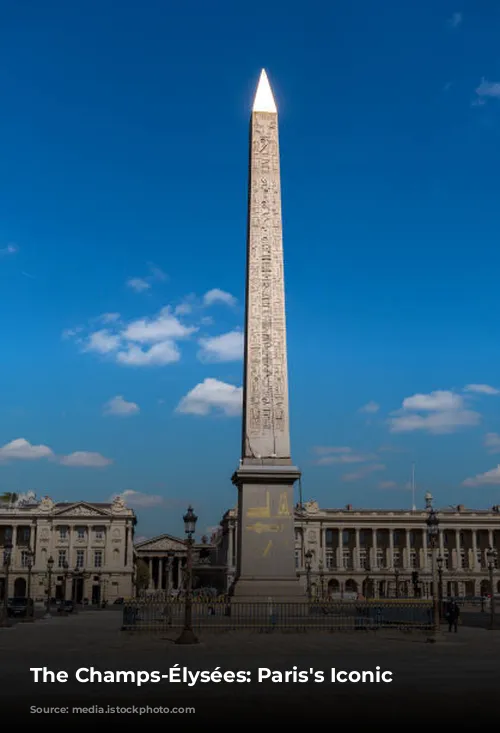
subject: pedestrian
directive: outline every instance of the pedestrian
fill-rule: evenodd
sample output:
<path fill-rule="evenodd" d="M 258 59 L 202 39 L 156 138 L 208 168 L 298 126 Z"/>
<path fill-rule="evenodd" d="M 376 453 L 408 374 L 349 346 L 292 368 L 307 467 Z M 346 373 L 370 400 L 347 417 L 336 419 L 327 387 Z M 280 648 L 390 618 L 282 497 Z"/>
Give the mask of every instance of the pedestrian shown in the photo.
<path fill-rule="evenodd" d="M 458 623 L 460 615 L 460 610 L 458 605 L 455 600 L 450 600 L 447 611 L 448 630 L 450 634 L 453 629 L 456 634 L 458 630 Z"/>

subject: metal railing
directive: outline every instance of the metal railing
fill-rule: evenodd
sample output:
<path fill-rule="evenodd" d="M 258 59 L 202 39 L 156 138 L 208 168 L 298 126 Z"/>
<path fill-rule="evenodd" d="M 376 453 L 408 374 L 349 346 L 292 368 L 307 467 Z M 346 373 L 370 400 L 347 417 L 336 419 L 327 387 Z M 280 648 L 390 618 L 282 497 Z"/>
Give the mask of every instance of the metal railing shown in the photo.
<path fill-rule="evenodd" d="M 192 612 L 192 625 L 194 629 L 208 631 L 250 631 L 263 632 L 276 630 L 294 632 L 314 631 L 341 632 L 360 630 L 397 629 L 405 631 L 426 631 L 433 628 L 433 612 L 432 603 L 425 601 L 387 601 L 308 601 L 299 603 L 220 601 L 193 601 Z M 184 604 L 181 598 L 164 602 L 133 599 L 123 605 L 123 630 L 139 632 L 158 633 L 182 629 L 184 624 Z"/>

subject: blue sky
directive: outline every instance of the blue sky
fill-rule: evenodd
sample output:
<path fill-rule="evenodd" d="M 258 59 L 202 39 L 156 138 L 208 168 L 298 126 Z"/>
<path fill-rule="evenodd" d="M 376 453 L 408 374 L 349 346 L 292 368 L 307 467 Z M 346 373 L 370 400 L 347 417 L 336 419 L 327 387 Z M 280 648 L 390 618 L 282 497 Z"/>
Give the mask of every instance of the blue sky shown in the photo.
<path fill-rule="evenodd" d="M 280 113 L 293 458 L 303 471 L 303 494 L 325 506 L 404 507 L 412 504 L 407 484 L 415 460 L 419 496 L 430 489 L 439 503 L 486 507 L 498 502 L 500 447 L 498 235 L 500 144 L 500 9 L 495 2 L 429 2 L 339 3 L 186 3 L 85 1 L 41 3 L 27 1 L 2 7 L 0 81 L 0 291 L 2 295 L 0 437 L 0 489 L 50 494 L 56 500 L 103 500 L 124 490 L 139 513 L 138 535 L 182 532 L 182 512 L 191 500 L 200 518 L 200 530 L 215 524 L 237 498 L 229 479 L 238 462 L 246 216 L 248 116 L 260 68 L 267 68 Z"/>

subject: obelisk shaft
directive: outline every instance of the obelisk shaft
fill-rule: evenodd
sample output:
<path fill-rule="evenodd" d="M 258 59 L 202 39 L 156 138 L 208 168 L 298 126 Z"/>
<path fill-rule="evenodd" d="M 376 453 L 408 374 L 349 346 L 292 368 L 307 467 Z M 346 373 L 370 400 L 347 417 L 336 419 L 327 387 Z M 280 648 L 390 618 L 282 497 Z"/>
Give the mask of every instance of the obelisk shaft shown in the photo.
<path fill-rule="evenodd" d="M 251 119 L 247 264 L 247 294 L 246 313 L 244 406 L 242 456 L 244 463 L 269 459 L 273 462 L 290 462 L 289 417 L 283 255 L 279 145 L 277 112 L 253 110 Z"/>
<path fill-rule="evenodd" d="M 301 473 L 292 464 L 290 454 L 282 229 L 280 171 L 277 111 L 267 77 L 263 70 L 260 80 L 251 117 L 248 228 L 247 243 L 247 277 L 242 454 L 240 466 L 232 478 L 238 489 L 238 559 L 237 576 L 233 591 L 234 599 L 287 601 L 303 599 L 304 592 L 298 581 L 295 566 L 295 551 L 293 485 Z"/>

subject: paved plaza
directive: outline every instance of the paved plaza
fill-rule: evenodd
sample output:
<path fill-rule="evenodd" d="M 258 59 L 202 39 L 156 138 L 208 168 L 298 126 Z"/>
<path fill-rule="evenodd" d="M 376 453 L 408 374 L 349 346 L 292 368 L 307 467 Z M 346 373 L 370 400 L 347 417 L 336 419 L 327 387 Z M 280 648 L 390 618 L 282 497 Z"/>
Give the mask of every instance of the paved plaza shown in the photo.
<path fill-rule="evenodd" d="M 107 610 L 37 621 L 33 624 L 18 624 L 10 629 L 0 629 L 0 695 L 3 711 L 28 715 L 30 706 L 138 706 L 195 707 L 197 720 L 212 720 L 214 716 L 240 714 L 247 719 L 271 719 L 276 716 L 298 720 L 357 720 L 365 715 L 374 722 L 397 715 L 413 720 L 428 720 L 429 710 L 441 722 L 488 720 L 497 696 L 500 643 L 500 633 L 477 628 L 461 627 L 457 635 L 444 634 L 441 643 L 428 644 L 424 635 L 393 632 L 309 633 L 305 634 L 205 633 L 199 645 L 186 647 L 174 645 L 174 637 L 138 635 L 121 632 L 121 612 Z M 83 684 L 73 681 L 74 672 L 81 666 L 101 670 L 141 670 L 166 672 L 177 664 L 190 670 L 251 671 L 256 679 L 258 667 L 276 670 L 324 670 L 327 680 L 323 683 L 210 683 L 188 688 L 185 684 L 163 682 L 146 684 L 140 687 L 132 683 Z M 375 670 L 377 666 L 394 674 L 391 684 L 330 683 L 330 670 Z M 66 670 L 71 678 L 65 683 L 33 683 L 29 667 L 46 667 L 54 671 Z"/>

